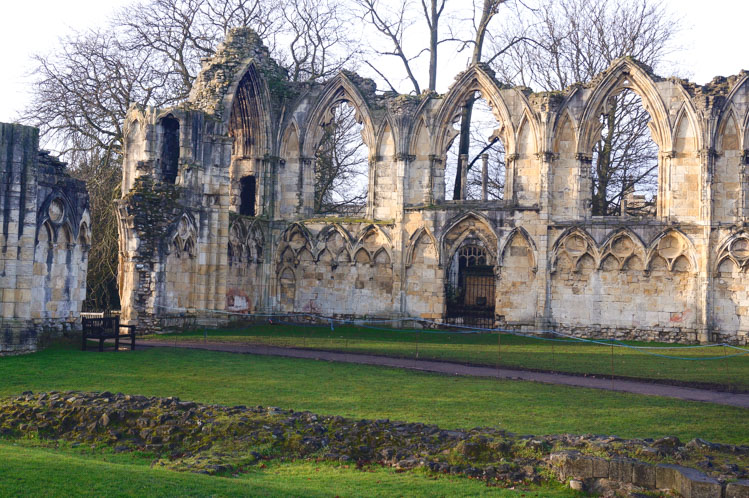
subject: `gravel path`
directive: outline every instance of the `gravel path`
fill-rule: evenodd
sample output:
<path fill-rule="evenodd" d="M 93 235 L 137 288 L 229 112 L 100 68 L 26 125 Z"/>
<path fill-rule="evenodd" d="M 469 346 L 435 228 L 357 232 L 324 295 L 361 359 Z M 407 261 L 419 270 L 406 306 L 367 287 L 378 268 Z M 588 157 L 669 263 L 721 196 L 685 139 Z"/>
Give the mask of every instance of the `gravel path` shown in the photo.
<path fill-rule="evenodd" d="M 142 340 L 137 345 L 151 347 L 174 347 L 249 354 L 320 360 L 391 367 L 453 375 L 496 378 L 531 381 L 545 383 L 666 397 L 685 400 L 706 402 L 745 408 L 749 408 L 749 394 L 740 394 L 695 388 L 602 377 L 583 376 L 476 366 L 438 361 L 398 358 L 376 355 L 287 348 L 258 345 L 251 345 L 209 342 L 171 342 Z"/>

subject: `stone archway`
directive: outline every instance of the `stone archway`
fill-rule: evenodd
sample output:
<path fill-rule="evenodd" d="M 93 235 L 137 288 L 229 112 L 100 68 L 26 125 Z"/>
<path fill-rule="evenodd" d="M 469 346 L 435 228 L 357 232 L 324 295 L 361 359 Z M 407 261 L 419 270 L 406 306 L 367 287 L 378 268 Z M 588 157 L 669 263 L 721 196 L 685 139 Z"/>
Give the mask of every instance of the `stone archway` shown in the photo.
<path fill-rule="evenodd" d="M 492 327 L 495 321 L 496 289 L 497 237 L 485 219 L 470 213 L 452 225 L 443 238 L 444 253 L 447 258 L 444 262 L 445 274 L 445 321 L 450 324 L 483 327 Z"/>

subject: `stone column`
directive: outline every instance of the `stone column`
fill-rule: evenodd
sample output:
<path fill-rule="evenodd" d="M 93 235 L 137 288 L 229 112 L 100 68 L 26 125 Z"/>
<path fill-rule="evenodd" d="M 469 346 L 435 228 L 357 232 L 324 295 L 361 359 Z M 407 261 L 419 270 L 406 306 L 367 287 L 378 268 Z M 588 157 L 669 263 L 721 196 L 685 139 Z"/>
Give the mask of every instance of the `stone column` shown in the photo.
<path fill-rule="evenodd" d="M 467 174 L 468 156 L 465 154 L 461 154 L 459 157 L 459 163 L 461 166 L 461 179 L 460 200 L 465 200 L 467 195 Z"/>
<path fill-rule="evenodd" d="M 482 190 L 481 201 L 487 201 L 488 199 L 488 154 L 484 153 L 486 154 L 482 154 Z"/>

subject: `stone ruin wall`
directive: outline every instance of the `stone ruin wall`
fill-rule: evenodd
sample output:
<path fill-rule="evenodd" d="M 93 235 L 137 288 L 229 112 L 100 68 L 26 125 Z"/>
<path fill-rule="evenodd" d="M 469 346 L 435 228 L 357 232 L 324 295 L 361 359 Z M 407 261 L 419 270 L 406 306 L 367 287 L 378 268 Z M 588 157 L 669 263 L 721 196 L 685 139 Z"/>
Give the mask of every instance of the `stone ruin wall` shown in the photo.
<path fill-rule="evenodd" d="M 19 125 L 0 123 L 0 247 L 0 354 L 22 353 L 35 350 L 41 334 L 46 331 L 57 332 L 74 327 L 79 317 L 82 303 L 85 298 L 88 255 L 91 240 L 88 196 L 84 182 L 71 178 L 65 171 L 65 165 L 39 149 L 39 133 L 37 129 Z"/>
<path fill-rule="evenodd" d="M 467 243 L 483 246 L 494 269 L 495 324 L 531 332 L 550 328 L 586 336 L 691 342 L 713 340 L 746 344 L 749 339 L 749 279 L 748 182 L 749 140 L 749 76 L 745 73 L 699 86 L 682 80 L 660 78 L 632 59 L 620 59 L 593 81 L 558 92 L 536 93 L 499 84 L 486 66 L 474 66 L 459 75 L 447 94 L 411 96 L 376 93 L 372 82 L 345 71 L 324 84 L 290 84 L 254 33 L 237 29 L 205 64 L 189 100 L 173 109 L 131 109 L 124 127 L 127 131 L 122 200 L 120 204 L 120 285 L 124 318 L 157 329 L 185 315 L 205 316 L 207 312 L 304 312 L 343 316 L 416 317 L 441 322 L 446 312 L 445 282 L 450 260 Z M 651 133 L 659 149 L 656 217 L 591 216 L 590 167 L 599 114 L 608 98 L 624 89 L 637 92 L 651 117 Z M 501 201 L 445 201 L 445 154 L 456 133 L 453 127 L 463 101 L 477 91 L 492 105 L 507 156 L 505 196 Z M 344 101 L 354 106 L 369 153 L 369 197 L 362 217 L 323 217 L 314 213 L 314 155 L 331 108 Z M 253 176 L 252 214 L 241 214 L 242 178 Z"/>

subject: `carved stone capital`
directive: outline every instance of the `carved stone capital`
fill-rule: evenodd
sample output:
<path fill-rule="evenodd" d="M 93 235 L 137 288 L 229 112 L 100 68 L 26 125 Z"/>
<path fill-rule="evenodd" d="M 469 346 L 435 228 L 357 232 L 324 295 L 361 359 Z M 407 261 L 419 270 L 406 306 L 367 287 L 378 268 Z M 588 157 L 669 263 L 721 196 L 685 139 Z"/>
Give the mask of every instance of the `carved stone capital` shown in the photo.
<path fill-rule="evenodd" d="M 588 153 L 583 153 L 579 152 L 575 154 L 575 159 L 582 162 L 591 163 L 593 159 L 592 154 Z"/>
<path fill-rule="evenodd" d="M 555 159 L 555 155 L 553 152 L 549 151 L 543 151 L 535 154 L 537 158 L 538 159 L 545 162 L 550 162 L 554 160 Z"/>
<path fill-rule="evenodd" d="M 676 157 L 676 151 L 672 150 L 668 151 L 662 151 L 661 150 L 660 155 L 662 159 L 672 159 Z"/>
<path fill-rule="evenodd" d="M 717 158 L 719 154 L 717 152 L 714 148 L 707 148 L 697 151 L 697 156 L 702 160 L 713 160 Z"/>
<path fill-rule="evenodd" d="M 403 153 L 399 153 L 394 156 L 395 161 L 413 162 L 417 156 L 408 154 Z"/>

